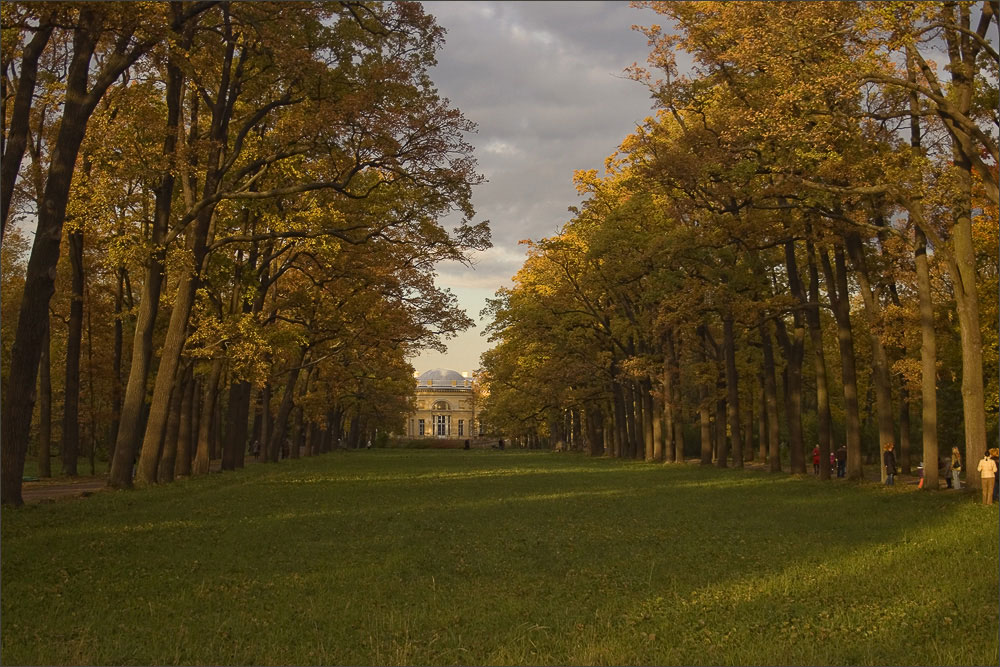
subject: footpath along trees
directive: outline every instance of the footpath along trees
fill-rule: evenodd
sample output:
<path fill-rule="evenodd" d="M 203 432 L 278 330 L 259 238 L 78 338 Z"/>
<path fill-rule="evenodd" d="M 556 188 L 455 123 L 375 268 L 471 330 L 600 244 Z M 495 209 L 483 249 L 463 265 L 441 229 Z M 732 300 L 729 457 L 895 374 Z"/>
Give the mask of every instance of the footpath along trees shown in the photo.
<path fill-rule="evenodd" d="M 170 481 L 173 475 L 206 472 L 208 459 L 221 455 L 225 469 L 239 466 L 249 438 L 268 436 L 268 460 L 289 433 L 325 438 L 365 411 L 345 408 L 350 394 L 409 390 L 406 357 L 471 323 L 433 282 L 433 266 L 442 259 L 466 261 L 469 250 L 489 247 L 487 223 L 471 224 L 470 192 L 479 178 L 463 135 L 473 126 L 438 97 L 427 74 L 444 32 L 417 5 L 404 3 L 221 3 L 171 2 L 148 7 L 123 3 L 45 7 L 4 3 L 4 39 L 24 45 L 20 61 L 13 50 L 4 73 L 4 212 L 18 222 L 61 198 L 62 211 L 38 212 L 39 225 L 12 347 L 4 360 L 3 502 L 18 504 L 42 340 L 29 334 L 46 322 L 66 206 L 71 212 L 69 246 L 74 270 L 69 362 L 80 358 L 81 314 L 111 312 L 114 326 L 87 329 L 86 346 L 113 350 L 113 376 L 95 383 L 98 368 L 68 374 L 63 391 L 67 405 L 87 397 L 90 442 L 102 441 L 111 457 L 110 485 L 130 487 L 134 464 L 140 482 Z M 32 163 L 49 171 L 47 190 L 32 195 L 26 167 L 8 197 L 6 166 L 34 148 Z M 108 249 L 105 257 L 81 262 L 81 232 Z M 29 109 L 25 138 L 22 99 L 33 86 L 45 91 Z M 305 410 L 322 388 L 335 412 Z M 66 117 L 55 140 L 45 135 L 54 108 Z M 454 210 L 464 218 L 458 229 L 448 232 L 437 221 Z M 268 395 L 248 432 L 255 386 Z M 406 404 L 386 401 L 381 417 L 388 425 Z M 61 53 L 75 54 L 64 83 L 57 75 Z M 86 134 L 86 119 L 96 112 L 100 135 Z M 111 289 L 89 290 L 97 278 Z M 63 341 L 63 329 L 56 325 L 52 338 Z M 5 342 L 14 330 L 4 317 Z"/>
<path fill-rule="evenodd" d="M 688 373 L 666 371 L 656 392 L 670 421 L 698 416 L 703 464 L 725 458 L 727 436 L 735 449 L 741 445 L 740 397 L 759 396 L 760 450 L 767 453 L 772 471 L 780 468 L 778 438 L 787 443 L 793 472 L 805 472 L 805 441 L 819 443 L 823 462 L 838 440 L 847 441 L 849 477 L 860 478 L 863 453 L 875 459 L 880 448 L 862 445 L 874 406 L 879 445 L 896 442 L 903 466 L 909 466 L 909 394 L 917 389 L 913 355 L 920 350 L 925 375 L 934 367 L 933 339 L 954 334 L 945 323 L 953 290 L 961 333 L 964 428 L 969 457 L 985 448 L 983 389 L 969 391 L 983 375 L 982 346 L 975 341 L 983 323 L 971 309 L 979 282 L 996 273 L 994 256 L 978 271 L 963 248 L 974 210 L 963 173 L 995 170 L 996 121 L 983 102 L 996 94 L 996 59 L 983 35 L 997 27 L 994 5 L 969 3 L 870 5 L 851 3 L 670 3 L 643 3 L 670 17 L 677 34 L 649 28 L 652 70 L 633 68 L 633 75 L 649 84 L 662 110 L 622 143 L 602 179 L 592 174 L 583 209 L 590 213 L 590 230 L 579 247 L 582 285 L 606 276 L 606 266 L 652 256 L 652 269 L 628 284 L 638 292 L 627 299 L 659 313 L 656 361 Z M 949 68 L 962 71 L 950 81 L 933 80 L 922 50 L 934 37 L 951 46 Z M 494 336 L 513 356 L 530 345 L 512 313 L 504 313 L 494 327 Z M 932 469 L 937 458 L 934 401 L 923 400 L 924 459 Z M 919 294 L 925 322 L 921 341 L 897 335 L 916 308 Z M 630 233 L 609 248 L 598 241 L 608 230 L 635 229 L 659 220 L 654 234 Z M 520 273 L 508 301 L 530 312 L 533 295 Z M 694 57 L 694 72 L 678 72 L 675 52 L 684 50 Z M 980 246 L 987 247 L 997 220 L 981 217 Z M 620 302 L 610 289 L 599 316 L 613 317 Z M 628 349 L 620 364 L 641 366 L 640 355 Z M 979 207 L 992 208 L 988 185 Z M 499 414 L 505 394 L 487 407 Z M 657 332 L 648 323 L 633 338 Z M 936 392 L 933 375 L 920 391 Z M 713 389 L 711 359 L 720 364 Z M 557 239 L 579 228 L 574 219 Z M 618 194 L 611 204 L 603 193 L 613 188 Z M 781 371 L 781 392 L 772 379 Z M 652 198 L 654 208 L 635 205 Z M 756 380 L 763 388 L 740 387 Z M 774 335 L 782 358 L 773 354 Z M 839 369 L 826 361 L 839 356 Z M 842 384 L 842 397 L 829 389 Z M 683 399 L 671 396 L 679 385 Z"/>

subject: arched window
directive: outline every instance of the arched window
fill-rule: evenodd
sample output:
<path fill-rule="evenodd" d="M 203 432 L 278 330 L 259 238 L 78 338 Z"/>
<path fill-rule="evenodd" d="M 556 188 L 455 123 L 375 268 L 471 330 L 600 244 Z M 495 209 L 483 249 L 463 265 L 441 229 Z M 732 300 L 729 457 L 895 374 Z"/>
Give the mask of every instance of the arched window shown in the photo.
<path fill-rule="evenodd" d="M 438 401 L 433 404 L 432 409 L 436 411 L 450 411 L 450 405 L 445 401 Z"/>

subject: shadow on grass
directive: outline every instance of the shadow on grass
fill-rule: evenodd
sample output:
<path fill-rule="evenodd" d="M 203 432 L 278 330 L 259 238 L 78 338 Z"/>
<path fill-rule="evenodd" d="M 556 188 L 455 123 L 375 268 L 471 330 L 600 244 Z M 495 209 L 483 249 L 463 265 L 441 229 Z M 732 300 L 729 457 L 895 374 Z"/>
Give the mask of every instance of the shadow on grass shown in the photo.
<path fill-rule="evenodd" d="M 996 531 L 975 532 L 978 507 L 947 497 L 695 466 L 666 466 L 548 454 L 398 451 L 296 461 L 130 493 L 106 494 L 68 508 L 47 507 L 3 517 L 4 663 L 145 663 L 194 662 L 278 664 L 508 664 L 884 663 L 977 661 L 983 653 L 956 654 L 934 643 L 945 617 L 963 637 L 983 637 L 983 605 L 997 600 L 954 586 L 914 588 L 911 577 L 933 583 L 935 564 L 950 564 L 957 550 L 996 564 Z M 73 650 L 50 643 L 36 649 L 32 636 L 68 633 L 81 639 Z M 94 602 L 94 594 L 108 601 L 83 620 L 73 610 Z"/>

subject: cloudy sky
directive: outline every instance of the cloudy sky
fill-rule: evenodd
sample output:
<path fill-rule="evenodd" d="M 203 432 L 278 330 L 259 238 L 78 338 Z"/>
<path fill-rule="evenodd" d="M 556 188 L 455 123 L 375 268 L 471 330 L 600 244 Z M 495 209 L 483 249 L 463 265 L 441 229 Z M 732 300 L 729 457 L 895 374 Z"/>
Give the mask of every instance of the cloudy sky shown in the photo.
<path fill-rule="evenodd" d="M 418 372 L 439 366 L 469 372 L 479 367 L 479 355 L 489 347 L 479 313 L 500 286 L 506 286 L 524 261 L 525 249 L 517 241 L 552 236 L 569 218 L 567 207 L 580 203 L 571 178 L 576 169 L 603 169 L 603 160 L 653 111 L 647 88 L 624 77 L 623 70 L 634 62 L 644 63 L 648 52 L 645 37 L 630 26 L 663 22 L 651 11 L 630 8 L 627 2 L 564 2 L 424 2 L 424 7 L 448 33 L 432 76 L 441 94 L 478 126 L 478 133 L 470 137 L 481 172 L 488 180 L 473 191 L 477 220 L 490 219 L 494 248 L 475 257 L 475 269 L 443 264 L 439 270 L 439 285 L 451 289 L 479 326 L 450 341 L 447 354 L 424 353 L 412 361 Z"/>

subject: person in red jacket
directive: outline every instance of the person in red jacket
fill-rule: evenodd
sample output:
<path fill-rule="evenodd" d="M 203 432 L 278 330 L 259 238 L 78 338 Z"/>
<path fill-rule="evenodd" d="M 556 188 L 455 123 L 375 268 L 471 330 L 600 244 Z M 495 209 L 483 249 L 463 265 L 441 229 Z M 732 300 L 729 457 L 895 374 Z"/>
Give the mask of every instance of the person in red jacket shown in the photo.
<path fill-rule="evenodd" d="M 819 475 L 820 459 L 820 451 L 818 445 L 814 447 L 812 454 L 814 474 Z"/>

